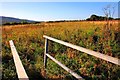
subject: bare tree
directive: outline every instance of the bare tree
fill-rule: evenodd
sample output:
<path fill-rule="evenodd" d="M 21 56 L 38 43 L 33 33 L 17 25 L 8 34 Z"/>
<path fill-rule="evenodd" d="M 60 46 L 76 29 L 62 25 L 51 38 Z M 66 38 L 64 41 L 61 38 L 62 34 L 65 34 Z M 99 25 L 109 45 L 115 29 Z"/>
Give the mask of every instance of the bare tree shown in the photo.
<path fill-rule="evenodd" d="M 104 27 L 108 30 L 110 30 L 110 26 L 112 26 L 112 24 L 111 23 L 113 23 L 112 20 L 110 24 L 110 22 L 109 21 L 113 18 L 115 11 L 115 5 L 112 5 L 110 4 L 108 5 L 107 6 L 103 8 L 103 11 L 105 15 L 105 19 L 107 23 L 106 22 L 106 27 Z"/>
<path fill-rule="evenodd" d="M 110 22 L 110 19 L 112 19 L 114 15 L 115 11 L 115 6 L 113 6 L 110 4 L 108 5 L 107 6 L 103 8 L 103 10 L 105 17 L 106 23 L 103 29 L 104 31 L 104 41 L 106 42 L 105 47 L 109 52 L 108 52 L 105 54 L 112 55 L 111 46 L 108 44 L 107 43 L 111 38 L 111 32 L 112 34 L 111 27 L 113 23 L 113 21 Z"/>
<path fill-rule="evenodd" d="M 110 4 L 108 5 L 107 6 L 103 8 L 103 13 L 104 11 L 105 16 L 107 19 L 108 21 L 110 17 L 111 19 L 114 15 L 115 11 L 115 6 Z"/>

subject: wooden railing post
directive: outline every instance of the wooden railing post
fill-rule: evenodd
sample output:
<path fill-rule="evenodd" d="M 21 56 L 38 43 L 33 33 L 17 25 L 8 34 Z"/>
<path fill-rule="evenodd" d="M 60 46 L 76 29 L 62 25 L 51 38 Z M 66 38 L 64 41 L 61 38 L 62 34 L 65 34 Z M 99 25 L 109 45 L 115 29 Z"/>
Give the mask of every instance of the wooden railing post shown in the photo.
<path fill-rule="evenodd" d="M 44 58 L 44 68 L 46 68 L 47 64 L 47 58 L 46 54 L 48 53 L 48 40 L 49 39 L 45 38 L 45 45 Z"/>

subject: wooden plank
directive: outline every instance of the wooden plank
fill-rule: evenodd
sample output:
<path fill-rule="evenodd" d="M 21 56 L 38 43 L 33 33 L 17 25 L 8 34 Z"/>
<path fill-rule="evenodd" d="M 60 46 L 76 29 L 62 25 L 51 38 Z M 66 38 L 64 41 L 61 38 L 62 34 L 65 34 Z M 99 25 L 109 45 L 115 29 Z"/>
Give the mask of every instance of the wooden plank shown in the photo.
<path fill-rule="evenodd" d="M 101 53 L 93 51 L 89 49 L 84 48 L 79 46 L 74 45 L 70 43 L 65 42 L 57 39 L 51 38 L 53 37 L 49 37 L 45 35 L 43 37 L 55 42 L 56 42 L 69 47 L 75 49 L 79 51 L 84 52 L 88 54 L 96 57 L 107 61 L 115 64 L 120 65 L 120 59 L 115 58 Z"/>
<path fill-rule="evenodd" d="M 48 54 L 46 54 L 48 57 L 60 66 L 72 75 L 77 79 L 79 80 L 83 80 L 83 78 L 74 72 L 64 65 L 54 58 L 50 55 Z"/>
<path fill-rule="evenodd" d="M 29 79 L 26 73 L 21 61 L 17 51 L 12 40 L 9 41 L 12 53 L 15 65 L 17 73 L 19 80 L 29 80 Z"/>
<path fill-rule="evenodd" d="M 48 39 L 45 39 L 45 45 L 44 58 L 44 66 L 46 69 L 47 59 L 46 53 L 48 53 Z"/>

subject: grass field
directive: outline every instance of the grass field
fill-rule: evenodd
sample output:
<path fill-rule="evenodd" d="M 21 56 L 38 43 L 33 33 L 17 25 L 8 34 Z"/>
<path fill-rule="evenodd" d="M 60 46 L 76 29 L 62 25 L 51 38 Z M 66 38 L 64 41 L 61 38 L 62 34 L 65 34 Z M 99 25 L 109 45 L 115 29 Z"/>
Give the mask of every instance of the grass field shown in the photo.
<path fill-rule="evenodd" d="M 53 23 L 49 23 L 31 24 L 19 25 L 3 26 L 2 29 L 2 58 L 3 70 L 3 74 L 2 76 L 4 80 L 8 79 L 12 80 L 16 78 L 18 78 L 17 77 L 12 56 L 9 44 L 9 40 L 13 40 L 25 68 L 27 72 L 27 73 L 31 80 L 36 80 L 40 78 L 40 75 L 44 76 L 45 74 L 43 63 L 44 47 L 44 40 L 43 35 L 45 35 L 65 41 L 79 46 L 99 52 L 100 52 L 107 55 L 115 57 L 120 59 L 120 30 L 120 26 L 118 25 L 118 21 L 113 21 L 107 28 L 106 22 L 100 21 L 82 21 L 80 22 L 65 22 Z M 87 80 L 120 80 L 120 66 L 110 63 L 105 61 L 86 54 L 64 46 L 53 42 L 52 43 L 49 41 L 49 53 L 68 67 L 80 75 Z M 56 79 L 58 78 L 63 80 L 63 78 L 66 80 L 74 80 L 74 78 L 68 73 L 62 69 L 55 63 L 52 61 L 48 59 L 48 66 L 46 72 L 47 76 L 45 76 L 49 79 Z"/>

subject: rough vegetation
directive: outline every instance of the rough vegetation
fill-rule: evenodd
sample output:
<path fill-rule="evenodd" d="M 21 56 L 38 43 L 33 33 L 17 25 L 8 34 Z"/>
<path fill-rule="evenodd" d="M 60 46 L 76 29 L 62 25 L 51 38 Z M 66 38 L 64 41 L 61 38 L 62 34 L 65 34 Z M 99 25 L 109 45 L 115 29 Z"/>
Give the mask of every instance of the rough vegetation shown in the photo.
<path fill-rule="evenodd" d="M 45 73 L 43 64 L 44 46 L 44 40 L 43 35 L 47 35 L 67 42 L 93 50 L 108 55 L 115 57 L 120 59 L 120 37 L 119 39 L 120 33 L 120 26 L 118 25 L 118 21 L 114 21 L 110 23 L 109 27 L 107 27 L 106 22 L 102 21 L 95 21 L 97 22 L 91 21 L 83 21 L 79 22 L 65 22 L 47 23 L 33 24 L 19 25 L 3 26 L 2 31 L 2 52 L 3 76 L 2 74 L 3 80 L 12 80 L 17 78 L 15 67 L 9 44 L 9 40 L 13 40 L 21 59 L 29 77 L 32 80 L 37 80 L 40 78 L 40 74 L 41 75 L 45 77 L 49 80 L 54 78 L 54 79 L 58 80 L 62 79 L 63 80 L 74 80 L 75 78 L 61 68 L 55 63 L 49 59 L 48 60 L 47 68 Z M 56 43 L 49 41 L 49 54 L 50 54 L 62 63 L 83 77 L 84 79 L 89 80 L 120 80 L 120 66 L 110 63 L 105 61 L 86 54 L 64 46 L 57 43 Z"/>

